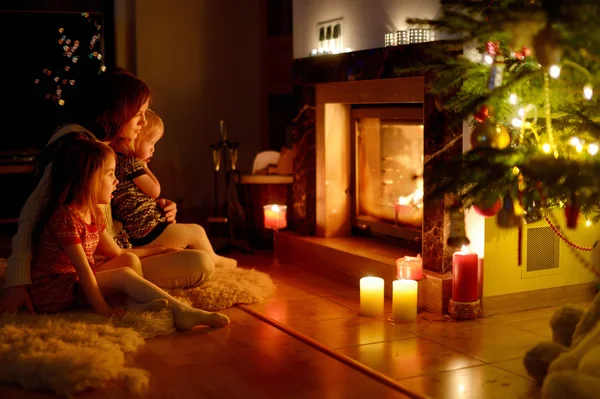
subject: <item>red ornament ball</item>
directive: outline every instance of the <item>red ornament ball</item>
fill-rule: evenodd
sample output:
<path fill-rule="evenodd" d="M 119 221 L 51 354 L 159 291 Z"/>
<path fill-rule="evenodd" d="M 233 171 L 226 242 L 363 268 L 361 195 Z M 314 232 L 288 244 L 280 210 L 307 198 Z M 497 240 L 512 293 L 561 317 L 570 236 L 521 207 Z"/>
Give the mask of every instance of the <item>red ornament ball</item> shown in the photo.
<path fill-rule="evenodd" d="M 477 121 L 481 123 L 489 117 L 489 108 L 485 105 L 483 105 L 474 115 L 474 117 Z"/>
<path fill-rule="evenodd" d="M 473 205 L 473 208 L 478 215 L 485 217 L 492 217 L 496 215 L 500 210 L 502 206 L 502 202 L 500 198 L 498 198 L 493 204 L 489 205 L 484 204 L 477 206 L 479 205 Z"/>
<path fill-rule="evenodd" d="M 565 215 L 567 224 L 567 228 L 571 229 L 575 229 L 577 227 L 577 223 L 579 215 L 580 209 L 579 205 L 574 201 L 568 201 L 565 207 Z"/>

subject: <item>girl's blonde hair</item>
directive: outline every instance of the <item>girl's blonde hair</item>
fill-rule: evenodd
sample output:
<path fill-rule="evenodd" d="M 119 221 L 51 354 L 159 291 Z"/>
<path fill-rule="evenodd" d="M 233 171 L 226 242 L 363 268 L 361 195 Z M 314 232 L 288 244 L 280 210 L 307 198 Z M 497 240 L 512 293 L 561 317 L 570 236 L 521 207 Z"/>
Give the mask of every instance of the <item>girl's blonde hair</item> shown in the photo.
<path fill-rule="evenodd" d="M 105 223 L 105 215 L 97 201 L 99 191 L 101 187 L 101 181 L 107 159 L 116 157 L 113 149 L 98 141 L 83 139 L 78 139 L 66 148 L 61 148 L 60 153 L 57 153 L 51 165 L 51 182 L 50 195 L 47 200 L 33 234 L 33 242 L 38 242 L 44 227 L 57 209 L 67 205 L 74 205 L 85 211 L 89 211 L 95 223 Z"/>

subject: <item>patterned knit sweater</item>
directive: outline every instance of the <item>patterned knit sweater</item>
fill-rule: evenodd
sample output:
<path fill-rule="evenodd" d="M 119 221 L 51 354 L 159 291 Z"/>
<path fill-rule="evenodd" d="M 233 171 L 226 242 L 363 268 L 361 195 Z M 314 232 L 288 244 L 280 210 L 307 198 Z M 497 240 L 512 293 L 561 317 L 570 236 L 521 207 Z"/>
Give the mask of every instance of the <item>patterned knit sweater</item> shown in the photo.
<path fill-rule="evenodd" d="M 113 217 L 122 222 L 128 237 L 132 239 L 142 239 L 158 225 L 166 222 L 166 219 L 160 209 L 157 205 L 155 199 L 149 196 L 137 187 L 133 181 L 137 177 L 146 174 L 144 162 L 136 158 L 122 154 L 118 154 L 115 175 L 119 182 L 115 191 L 111 202 Z"/>

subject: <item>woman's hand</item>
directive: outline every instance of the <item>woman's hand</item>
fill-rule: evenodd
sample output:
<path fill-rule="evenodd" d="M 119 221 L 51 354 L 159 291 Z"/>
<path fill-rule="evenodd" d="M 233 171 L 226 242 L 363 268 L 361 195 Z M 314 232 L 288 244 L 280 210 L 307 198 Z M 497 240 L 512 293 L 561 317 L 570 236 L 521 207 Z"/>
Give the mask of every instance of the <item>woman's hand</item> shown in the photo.
<path fill-rule="evenodd" d="M 163 247 L 159 247 L 162 251 L 161 250 L 160 254 L 170 253 L 171 252 L 175 252 L 183 250 L 183 248 L 175 248 Z"/>
<path fill-rule="evenodd" d="M 31 298 L 25 286 L 15 286 L 6 289 L 3 294 L 0 298 L 0 315 L 5 314 L 13 313 L 23 306 L 27 309 L 28 313 L 34 313 L 34 309 L 32 303 Z"/>
<path fill-rule="evenodd" d="M 177 207 L 176 203 L 167 199 L 163 198 L 158 198 L 156 201 L 157 205 L 161 208 L 164 214 L 167 221 L 171 223 L 176 223 L 176 219 Z"/>

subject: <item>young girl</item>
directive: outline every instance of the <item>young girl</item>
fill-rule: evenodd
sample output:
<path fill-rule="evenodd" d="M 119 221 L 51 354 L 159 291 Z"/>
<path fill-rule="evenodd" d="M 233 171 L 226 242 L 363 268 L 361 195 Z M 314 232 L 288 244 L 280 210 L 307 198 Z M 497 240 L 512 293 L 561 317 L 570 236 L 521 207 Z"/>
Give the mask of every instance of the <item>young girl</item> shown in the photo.
<path fill-rule="evenodd" d="M 237 260 L 217 255 L 214 251 L 204 229 L 196 224 L 171 223 L 166 220 L 162 212 L 156 205 L 156 199 L 160 194 L 161 189 L 159 181 L 149 169 L 147 165 L 155 151 L 155 145 L 164 133 L 164 126 L 162 120 L 153 111 L 147 110 L 147 124 L 140 132 L 134 143 L 133 148 L 122 145 L 117 148 L 118 153 L 116 175 L 119 180 L 112 203 L 113 217 L 121 221 L 133 246 L 149 248 L 156 247 L 187 248 L 205 251 L 213 258 L 216 267 L 222 267 L 233 268 L 237 266 Z"/>
<path fill-rule="evenodd" d="M 115 155 L 111 148 L 99 142 L 88 140 L 78 140 L 70 150 L 54 160 L 51 173 L 52 189 L 40 219 L 34 230 L 34 241 L 36 245 L 32 264 L 30 293 L 35 309 L 44 312 L 55 312 L 68 309 L 82 302 L 88 302 L 97 313 L 107 316 L 121 316 L 124 310 L 111 308 L 105 300 L 106 296 L 121 293 L 128 294 L 130 306 L 138 310 L 156 309 L 167 305 L 172 309 L 176 329 L 188 330 L 197 325 L 223 326 L 229 323 L 227 316 L 195 309 L 183 304 L 137 274 L 132 267 L 118 267 L 137 258 L 119 248 L 106 230 L 104 224 L 105 216 L 98 205 L 109 204 L 118 180 L 114 177 Z M 92 255 L 97 250 L 110 259 L 102 265 L 102 270 L 96 269 Z"/>

